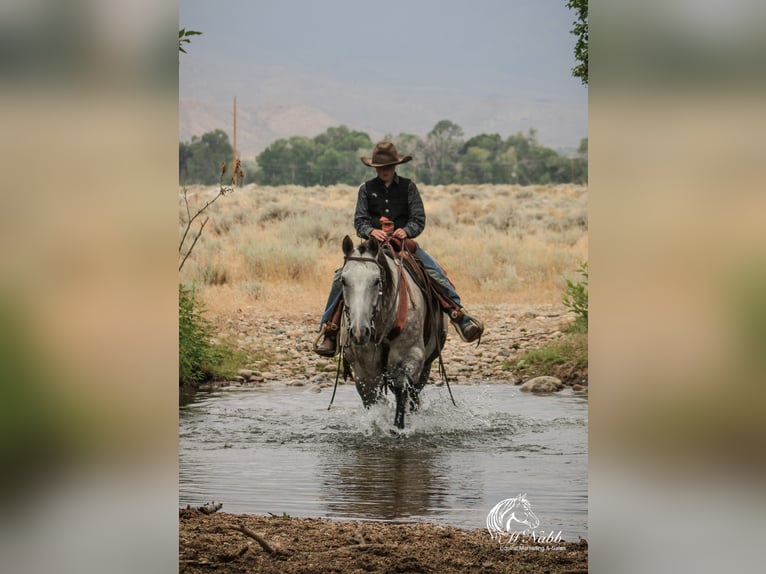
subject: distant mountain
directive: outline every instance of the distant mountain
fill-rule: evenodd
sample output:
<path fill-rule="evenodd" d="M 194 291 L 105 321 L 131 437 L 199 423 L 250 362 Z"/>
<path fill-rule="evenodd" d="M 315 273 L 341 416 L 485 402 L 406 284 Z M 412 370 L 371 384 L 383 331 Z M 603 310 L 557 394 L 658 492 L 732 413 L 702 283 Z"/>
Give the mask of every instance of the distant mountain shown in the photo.
<path fill-rule="evenodd" d="M 323 132 L 328 128 L 342 123 L 324 112 L 310 106 L 300 104 L 290 105 L 242 105 L 238 96 L 237 111 L 237 145 L 239 157 L 245 160 L 254 160 L 257 154 L 277 139 L 297 135 L 313 137 Z M 201 135 L 215 129 L 222 129 L 228 133 L 231 141 L 233 137 L 233 96 L 231 101 L 225 104 L 185 98 L 179 98 L 179 141 L 189 141 L 193 135 Z"/>
<path fill-rule="evenodd" d="M 457 90 L 375 84 L 373 73 L 369 83 L 354 83 L 307 73 L 296 73 L 278 68 L 220 62 L 185 56 L 181 58 L 179 81 L 179 137 L 182 142 L 217 128 L 232 134 L 233 96 L 238 96 L 237 135 L 240 158 L 251 159 L 276 139 L 296 135 L 315 136 L 332 126 L 344 124 L 350 128 L 367 132 L 374 141 L 386 134 L 411 133 L 425 136 L 439 120 L 448 119 L 463 127 L 466 138 L 482 133 L 498 133 L 503 137 L 534 128 L 541 143 L 552 148 L 576 148 L 583 137 L 587 137 L 587 101 L 572 103 L 557 100 L 556 95 L 531 93 L 522 86 L 507 94 L 466 95 Z"/>

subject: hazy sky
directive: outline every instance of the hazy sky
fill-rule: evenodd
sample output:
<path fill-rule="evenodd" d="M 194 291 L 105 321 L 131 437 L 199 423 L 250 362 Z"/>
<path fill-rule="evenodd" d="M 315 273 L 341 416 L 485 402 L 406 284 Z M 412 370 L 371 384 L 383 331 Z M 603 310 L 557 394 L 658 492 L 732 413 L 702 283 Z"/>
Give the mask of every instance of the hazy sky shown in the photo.
<path fill-rule="evenodd" d="M 347 0 L 179 0 L 180 27 L 202 31 L 204 35 L 194 37 L 188 51 L 199 57 L 221 59 L 225 61 L 277 66 L 301 72 L 310 71 L 344 80 L 374 84 L 412 85 L 451 89 L 468 94 L 507 94 L 514 90 L 573 103 L 587 101 L 587 90 L 578 79 L 572 77 L 574 36 L 569 33 L 575 17 L 562 0 L 392 0 L 379 4 Z"/>

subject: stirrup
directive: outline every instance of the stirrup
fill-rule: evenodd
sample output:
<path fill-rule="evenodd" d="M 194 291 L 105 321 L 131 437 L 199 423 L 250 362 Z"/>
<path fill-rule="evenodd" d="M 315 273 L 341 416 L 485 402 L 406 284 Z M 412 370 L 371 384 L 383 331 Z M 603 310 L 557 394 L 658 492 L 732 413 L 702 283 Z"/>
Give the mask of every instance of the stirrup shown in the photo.
<path fill-rule="evenodd" d="M 461 309 L 459 313 L 451 313 L 450 315 L 455 329 L 462 340 L 467 343 L 471 343 L 477 341 L 477 345 L 479 344 L 484 330 L 483 322 L 473 317 L 466 313 Z M 476 328 L 477 333 L 469 338 L 468 338 L 458 324 L 464 319 L 466 319 Z M 453 318 L 453 314 L 458 316 Z"/>
<path fill-rule="evenodd" d="M 338 326 L 330 323 L 326 323 L 313 343 L 313 351 L 317 354 L 324 357 L 331 358 L 337 355 L 338 351 L 337 335 L 339 330 Z M 335 333 L 335 347 L 331 354 L 327 351 L 320 350 L 319 348 L 322 342 L 326 339 L 331 339 L 327 335 L 328 331 Z"/>

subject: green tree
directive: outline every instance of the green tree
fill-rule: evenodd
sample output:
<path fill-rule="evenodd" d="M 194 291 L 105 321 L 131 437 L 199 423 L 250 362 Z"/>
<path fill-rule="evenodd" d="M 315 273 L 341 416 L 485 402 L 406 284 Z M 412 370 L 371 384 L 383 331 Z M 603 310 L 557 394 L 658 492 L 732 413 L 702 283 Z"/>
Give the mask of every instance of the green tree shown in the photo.
<path fill-rule="evenodd" d="M 282 138 L 275 141 L 257 156 L 258 170 L 255 175 L 255 181 L 260 184 L 265 185 L 282 185 L 292 183 L 292 178 L 297 167 L 291 164 L 291 152 L 290 145 L 287 139 Z"/>
<path fill-rule="evenodd" d="M 517 175 L 518 161 L 515 148 L 511 147 L 506 149 L 496 157 L 491 167 L 492 171 L 492 183 L 516 183 L 517 179 Z"/>
<path fill-rule="evenodd" d="M 320 185 L 327 185 L 341 182 L 344 178 L 344 154 L 341 152 L 331 147 L 327 147 L 317 159 L 315 171 Z"/>
<path fill-rule="evenodd" d="M 233 149 L 229 141 L 228 135 L 222 130 L 218 129 L 199 136 L 193 136 L 189 144 L 179 143 L 179 178 L 182 184 L 197 183 L 210 185 L 218 182 L 221 162 L 230 160 L 233 155 Z"/>
<path fill-rule="evenodd" d="M 258 184 L 273 185 L 296 184 L 306 186 L 319 184 L 326 185 L 337 183 L 358 184 L 367 174 L 363 165 L 359 160 L 360 155 L 367 153 L 373 145 L 367 133 L 350 130 L 347 126 L 330 127 L 323 133 L 312 139 L 300 136 L 277 140 L 257 156 L 258 169 L 254 179 Z"/>
<path fill-rule="evenodd" d="M 588 139 L 583 137 L 578 148 L 576 157 L 573 160 L 573 166 L 572 168 L 574 175 L 573 181 L 582 184 L 587 183 L 588 179 Z"/>
<path fill-rule="evenodd" d="M 460 178 L 462 183 L 489 183 L 492 177 L 492 172 L 490 159 L 491 153 L 489 150 L 479 147 L 469 147 L 463 155 L 461 162 L 461 171 Z"/>
<path fill-rule="evenodd" d="M 403 155 L 413 155 L 413 161 L 397 166 L 397 173 L 404 177 L 416 180 L 423 175 L 420 167 L 424 165 L 423 158 L 424 141 L 421 137 L 413 134 L 401 133 L 395 136 L 387 133 L 383 138 L 384 141 L 390 141 L 394 143 L 399 153 Z M 369 174 L 364 178 L 369 179 Z M 369 155 L 369 151 L 365 155 Z"/>
<path fill-rule="evenodd" d="M 426 137 L 403 133 L 394 136 L 387 134 L 383 139 L 394 142 L 401 154 L 414 156 L 414 160 L 397 168 L 400 174 L 426 184 L 471 183 L 508 183 L 517 184 L 587 182 L 587 139 L 582 140 L 577 158 L 564 157 L 539 143 L 534 129 L 512 135 L 505 140 L 498 134 L 479 134 L 464 142 L 462 128 L 449 120 L 440 120 Z M 294 184 L 308 186 L 341 183 L 354 185 L 370 178 L 370 172 L 359 160 L 360 156 L 367 156 L 373 145 L 367 133 L 351 130 L 345 126 L 336 126 L 311 139 L 300 136 L 277 140 L 257 156 L 256 183 L 268 185 Z M 179 153 L 179 162 L 191 152 L 184 148 Z"/>
<path fill-rule="evenodd" d="M 463 147 L 463 156 L 461 162 L 461 181 L 468 183 L 506 183 L 511 182 L 506 170 L 497 166 L 498 162 L 503 162 L 502 156 L 505 150 L 505 145 L 501 136 L 496 134 L 480 134 L 468 140 Z M 482 159 L 478 160 L 480 154 Z"/>
<path fill-rule="evenodd" d="M 529 129 L 527 136 L 520 132 L 507 138 L 505 143 L 508 149 L 513 149 L 516 160 L 512 174 L 512 183 L 523 185 L 527 185 L 533 183 L 538 174 L 537 165 L 537 158 L 534 149 L 537 145 L 536 138 L 536 131 L 533 129 Z"/>
<path fill-rule="evenodd" d="M 580 78 L 583 84 L 588 85 L 588 0 L 567 0 L 566 6 L 570 9 L 575 10 L 577 18 L 573 23 L 573 28 L 570 32 L 577 37 L 574 49 L 575 59 L 579 62 L 572 70 L 572 76 Z"/>
<path fill-rule="evenodd" d="M 349 151 L 356 152 L 362 149 L 366 149 L 372 145 L 369 135 L 363 132 L 349 130 L 348 126 L 343 125 L 329 128 L 322 134 L 316 136 L 314 140 L 316 145 L 323 147 L 330 147 L 340 151 Z"/>
<path fill-rule="evenodd" d="M 197 35 L 201 35 L 202 32 L 191 30 L 182 29 L 179 30 L 178 37 L 178 46 L 179 52 L 186 53 L 182 45 L 190 43 L 190 36 Z"/>
<path fill-rule="evenodd" d="M 438 122 L 427 136 L 424 147 L 424 158 L 426 170 L 423 179 L 424 183 L 433 183 L 444 184 L 456 182 L 457 176 L 457 168 L 459 161 L 462 144 L 463 129 L 458 125 L 446 119 Z"/>

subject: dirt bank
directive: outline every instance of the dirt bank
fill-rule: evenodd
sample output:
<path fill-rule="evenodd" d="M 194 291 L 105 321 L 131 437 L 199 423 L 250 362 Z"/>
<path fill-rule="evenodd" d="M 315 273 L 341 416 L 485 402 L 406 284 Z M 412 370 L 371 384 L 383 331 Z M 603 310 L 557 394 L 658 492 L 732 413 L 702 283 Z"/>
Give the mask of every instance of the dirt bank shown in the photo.
<path fill-rule="evenodd" d="M 293 574 L 298 573 L 455 573 L 460 572 L 483 573 L 509 572 L 520 573 L 587 573 L 588 547 L 586 541 L 572 542 L 538 543 L 528 539 L 513 549 L 504 548 L 497 542 L 491 540 L 486 530 L 466 531 L 447 526 L 415 523 L 397 524 L 370 522 L 338 522 L 319 519 L 302 519 L 286 517 L 266 517 L 220 513 L 207 515 L 195 510 L 182 509 L 179 514 L 179 571 L 191 574 L 212 572 Z"/>

